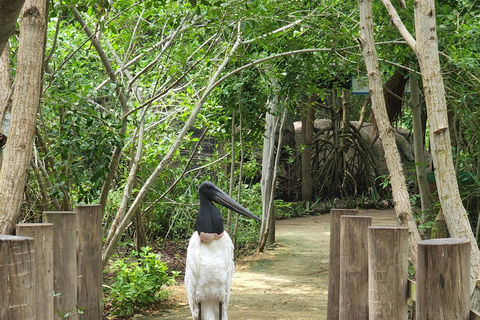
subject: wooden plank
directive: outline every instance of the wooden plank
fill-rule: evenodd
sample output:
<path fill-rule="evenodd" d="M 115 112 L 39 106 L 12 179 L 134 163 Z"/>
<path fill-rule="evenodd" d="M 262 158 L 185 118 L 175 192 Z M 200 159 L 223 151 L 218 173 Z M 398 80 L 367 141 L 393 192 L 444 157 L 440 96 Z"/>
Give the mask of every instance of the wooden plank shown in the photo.
<path fill-rule="evenodd" d="M 328 319 L 333 320 L 339 320 L 339 308 L 340 286 L 340 217 L 344 215 L 357 215 L 358 211 L 355 209 L 330 209 L 330 241 L 329 276 L 328 299 L 327 311 Z"/>
<path fill-rule="evenodd" d="M 53 223 L 54 229 L 53 241 L 54 245 L 53 252 L 54 294 L 54 305 L 55 313 L 65 314 L 69 312 L 75 312 L 77 309 L 77 287 L 76 242 L 76 225 L 75 212 L 71 211 L 47 211 L 43 213 L 43 222 Z"/>
<path fill-rule="evenodd" d="M 340 249 L 340 288 L 339 311 L 339 319 L 368 320 L 369 314 L 368 308 L 369 304 L 368 299 L 368 228 L 371 224 L 372 217 L 360 216 L 341 216 Z"/>
<path fill-rule="evenodd" d="M 35 263 L 36 267 L 35 276 L 35 293 L 36 315 L 36 320 L 51 320 L 55 319 L 53 292 L 53 224 L 47 223 L 22 223 L 16 225 L 16 235 L 34 238 L 35 254 Z"/>
<path fill-rule="evenodd" d="M 408 228 L 392 227 L 376 227 L 368 227 L 368 256 L 369 308 L 369 320 L 407 320 L 408 314 L 407 297 L 405 293 L 407 291 L 408 263 Z"/>
<path fill-rule="evenodd" d="M 102 221 L 103 211 L 101 205 L 77 205 L 75 209 L 77 222 L 77 270 L 78 274 L 77 293 L 77 306 L 83 309 L 83 313 L 79 319 L 92 320 L 97 320 L 102 318 L 102 279 L 103 275 L 102 258 Z"/>

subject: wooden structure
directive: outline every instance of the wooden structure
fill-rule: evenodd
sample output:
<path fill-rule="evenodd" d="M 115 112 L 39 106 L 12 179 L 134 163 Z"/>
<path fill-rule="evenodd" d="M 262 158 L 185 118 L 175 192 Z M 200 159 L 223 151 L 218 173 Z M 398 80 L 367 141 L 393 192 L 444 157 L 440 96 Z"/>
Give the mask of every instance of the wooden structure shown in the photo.
<path fill-rule="evenodd" d="M 53 240 L 54 244 L 53 255 L 53 268 L 54 308 L 56 313 L 65 314 L 76 310 L 77 306 L 77 276 L 76 253 L 76 231 L 77 233 L 75 212 L 71 211 L 50 211 L 44 213 L 43 220 L 54 225 L 55 230 Z"/>
<path fill-rule="evenodd" d="M 406 320 L 408 313 L 407 298 L 406 294 L 407 290 L 408 264 L 408 228 L 390 227 L 369 227 L 368 239 L 369 253 L 368 273 L 369 293 L 369 320 Z"/>
<path fill-rule="evenodd" d="M 357 215 L 358 211 L 355 209 L 330 209 L 330 244 L 329 275 L 328 299 L 327 314 L 327 318 L 331 320 L 339 320 L 339 306 L 340 290 L 339 292 L 340 284 L 340 217 L 344 215 Z"/>
<path fill-rule="evenodd" d="M 387 319 L 407 319 L 407 297 L 414 302 L 414 319 L 448 320 L 480 320 L 480 314 L 470 310 L 469 298 L 470 288 L 469 280 L 470 274 L 470 242 L 465 239 L 435 239 L 420 241 L 418 245 L 418 262 L 416 276 L 418 283 L 408 280 L 408 228 L 370 227 L 370 217 L 341 215 L 334 212 L 331 219 L 336 224 L 337 214 L 340 218 L 340 281 L 337 285 L 339 290 L 330 289 L 337 279 L 331 277 L 329 287 L 329 299 L 328 312 L 334 310 L 330 303 L 339 294 L 339 317 L 328 313 L 328 319 L 368 319 L 372 320 Z M 331 232 L 331 242 L 338 242 L 338 235 Z M 368 242 L 366 235 L 368 229 Z"/>
<path fill-rule="evenodd" d="M 469 281 L 470 269 L 470 241 L 465 239 L 445 238 L 447 239 L 436 239 L 420 241 L 418 245 L 417 284 L 417 319 L 427 319 L 431 320 L 450 319 L 466 320 L 470 319 L 470 307 L 469 303 L 470 287 Z"/>
<path fill-rule="evenodd" d="M 371 217 L 363 216 L 349 216 L 343 215 L 340 220 L 340 287 L 339 310 L 339 319 L 368 320 L 368 280 L 368 248 L 368 228 L 371 224 Z"/>
<path fill-rule="evenodd" d="M 101 319 L 103 311 L 102 306 L 102 281 L 103 277 L 102 254 L 102 230 L 101 226 L 103 214 L 102 205 L 77 205 L 75 210 L 77 223 L 77 272 L 78 276 L 77 293 L 77 303 L 78 307 L 82 308 L 83 313 L 80 319 L 96 320 Z"/>
<path fill-rule="evenodd" d="M 34 238 L 35 260 L 35 298 L 36 320 L 54 319 L 55 315 L 53 297 L 53 230 L 53 224 L 49 223 L 25 223 L 16 225 L 16 235 Z"/>
<path fill-rule="evenodd" d="M 16 229 L 17 236 L 0 235 L 0 320 L 53 320 L 59 318 L 98 320 L 102 318 L 102 280 L 103 276 L 102 255 L 102 226 L 103 210 L 101 205 L 78 205 L 75 211 L 56 211 L 44 212 L 43 219 L 46 223 L 33 223 L 17 224 Z"/>
<path fill-rule="evenodd" d="M 29 237 L 14 236 L 8 235 L 0 235 L 0 320 L 7 320 L 19 319 L 26 320 L 36 320 L 35 299 L 35 256 L 34 239 Z"/>

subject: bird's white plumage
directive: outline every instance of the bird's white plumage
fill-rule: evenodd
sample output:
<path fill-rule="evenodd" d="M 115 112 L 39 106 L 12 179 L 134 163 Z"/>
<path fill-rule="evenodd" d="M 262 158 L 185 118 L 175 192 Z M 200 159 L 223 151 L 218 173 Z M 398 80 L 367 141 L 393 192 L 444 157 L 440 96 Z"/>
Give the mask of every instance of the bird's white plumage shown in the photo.
<path fill-rule="evenodd" d="M 227 310 L 234 267 L 233 256 L 234 249 L 232 241 L 226 230 L 222 238 L 208 243 L 201 241 L 198 232 L 194 232 L 189 242 L 187 253 L 185 276 L 185 282 L 190 308 L 194 319 L 198 319 L 198 303 L 201 303 L 202 320 L 215 320 L 219 319 L 219 303 L 222 302 L 222 320 L 227 320 Z"/>

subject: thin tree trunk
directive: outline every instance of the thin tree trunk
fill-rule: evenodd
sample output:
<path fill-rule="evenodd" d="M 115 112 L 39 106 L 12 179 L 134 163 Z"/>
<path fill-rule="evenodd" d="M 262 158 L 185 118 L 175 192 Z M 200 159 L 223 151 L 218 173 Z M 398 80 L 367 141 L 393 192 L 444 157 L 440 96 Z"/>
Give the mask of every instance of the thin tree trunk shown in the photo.
<path fill-rule="evenodd" d="M 416 173 L 420 197 L 422 213 L 422 224 L 432 220 L 432 207 L 431 209 L 432 201 L 426 170 L 424 152 L 425 148 L 424 143 L 424 137 L 422 128 L 421 109 L 417 76 L 411 72 L 409 79 L 410 79 L 411 101 L 411 107 L 413 127 L 414 152 L 415 160 Z M 429 236 L 431 229 L 425 229 L 424 234 L 424 238 L 429 238 Z"/>
<path fill-rule="evenodd" d="M 3 137 L 4 129 L 4 121 L 6 113 L 9 108 L 10 104 L 10 97 L 12 85 L 11 84 L 10 58 L 9 57 L 10 52 L 8 42 L 7 42 L 3 51 L 0 57 L 0 137 Z M 3 154 L 2 150 L 3 148 L 3 143 L 0 143 L 0 171 L 1 169 Z"/>
<path fill-rule="evenodd" d="M 414 221 L 408 193 L 406 186 L 406 182 L 400 157 L 395 140 L 395 131 L 390 124 L 385 104 L 381 74 L 378 64 L 378 60 L 373 37 L 372 0 L 359 0 L 361 38 L 359 39 L 363 56 L 365 60 L 369 81 L 369 86 L 372 103 L 372 109 L 374 113 L 380 137 L 385 153 L 386 160 L 391 179 L 392 191 L 396 213 L 402 225 L 409 228 L 409 247 L 411 262 L 415 267 L 417 258 L 417 244 L 420 238 L 415 221 Z"/>
<path fill-rule="evenodd" d="M 127 118 L 123 116 L 128 113 L 129 109 L 127 103 L 127 99 L 122 90 L 122 86 L 117 82 L 117 78 L 114 70 L 99 41 L 93 34 L 86 23 L 82 18 L 77 9 L 74 6 L 72 9 L 75 17 L 82 27 L 88 37 L 92 39 L 92 43 L 100 57 L 109 77 L 112 82 L 116 84 L 115 91 L 121 107 L 122 126 L 119 132 L 120 137 L 126 135 L 127 125 Z M 106 203 L 115 172 L 118 166 L 121 153 L 121 148 L 117 145 L 113 151 L 107 176 L 101 190 L 100 201 L 103 210 L 105 209 Z"/>
<path fill-rule="evenodd" d="M 307 208 L 309 207 L 312 200 L 312 150 L 313 128 L 314 116 L 315 114 L 313 106 L 314 100 L 310 96 L 305 106 L 305 112 L 302 118 L 302 135 L 304 147 L 302 154 L 302 180 L 302 197 L 303 205 Z"/>
<path fill-rule="evenodd" d="M 110 242 L 114 235 L 120 223 L 124 217 L 133 188 L 136 182 L 138 169 L 143 147 L 144 126 L 145 122 L 145 114 L 148 108 L 144 108 L 140 120 L 140 126 L 137 145 L 136 149 L 136 153 L 132 161 L 129 173 L 129 175 L 125 184 L 124 190 L 120 206 L 109 230 L 108 235 L 106 239 L 106 243 Z"/>
<path fill-rule="evenodd" d="M 245 158 L 244 154 L 243 133 L 243 123 L 242 106 L 243 105 L 239 104 L 239 129 L 240 151 L 240 161 L 239 166 L 238 183 L 237 202 L 241 202 L 242 179 L 243 171 L 244 158 Z M 234 248 L 236 249 L 238 224 L 239 218 L 239 214 L 235 214 L 235 224 L 234 228 L 233 235 Z M 235 260 L 235 256 L 234 254 L 234 258 Z"/>
<path fill-rule="evenodd" d="M 234 180 L 235 170 L 236 155 L 235 144 L 236 144 L 235 137 L 235 111 L 234 109 L 232 116 L 231 127 L 232 125 L 231 132 L 231 149 L 232 147 L 231 156 L 230 172 L 229 189 L 229 196 L 232 197 L 233 193 Z M 231 222 L 232 212 L 229 208 L 227 215 L 227 218 L 226 229 L 229 233 L 231 230 Z"/>
<path fill-rule="evenodd" d="M 271 190 L 273 187 L 272 183 L 273 179 L 274 156 L 275 133 L 278 122 L 278 118 L 273 115 L 273 113 L 278 103 L 278 95 L 275 95 L 268 103 L 268 110 L 266 114 L 266 122 L 263 146 L 262 167 L 261 185 L 262 205 L 262 221 L 260 231 L 259 246 L 258 251 L 262 252 L 266 244 L 268 238 L 270 223 L 270 218 L 273 214 L 273 199 L 271 199 Z"/>
<path fill-rule="evenodd" d="M 13 98 L 11 123 L 9 131 L 9 136 L 3 161 L 3 168 L 0 173 L 0 234 L 13 234 L 17 220 L 21 213 L 20 209 L 23 199 L 23 193 L 31 158 L 35 131 L 36 117 L 40 99 L 46 26 L 47 0 L 27 0 L 21 14 L 19 48 L 17 57 L 16 88 Z"/>

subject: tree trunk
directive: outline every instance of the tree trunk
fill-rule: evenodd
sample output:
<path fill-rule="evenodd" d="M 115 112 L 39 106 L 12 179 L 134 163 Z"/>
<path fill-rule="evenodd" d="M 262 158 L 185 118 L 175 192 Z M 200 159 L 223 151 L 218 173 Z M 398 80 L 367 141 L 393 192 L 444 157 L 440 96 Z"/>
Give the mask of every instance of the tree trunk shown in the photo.
<path fill-rule="evenodd" d="M 313 130 L 313 126 L 314 118 L 315 114 L 313 106 L 314 101 L 311 97 L 306 102 L 304 114 L 302 117 L 302 136 L 304 147 L 302 154 L 302 180 L 302 198 L 303 204 L 305 208 L 309 207 L 312 200 L 312 148 Z"/>
<path fill-rule="evenodd" d="M 0 52 L 4 52 L 3 51 L 11 35 L 14 34 L 17 21 L 20 12 L 26 0 L 0 0 L 0 21 L 2 22 L 2 26 L 0 28 Z"/>
<path fill-rule="evenodd" d="M 270 221 L 274 215 L 274 199 L 271 197 L 272 191 L 275 187 L 273 184 L 274 176 L 275 135 L 278 124 L 278 117 L 274 117 L 274 111 L 278 104 L 278 95 L 275 95 L 268 103 L 268 111 L 266 114 L 266 121 L 263 148 L 261 185 L 262 205 L 262 220 L 260 232 L 259 246 L 258 251 L 262 252 L 267 241 L 270 230 Z"/>
<path fill-rule="evenodd" d="M 430 129 L 430 140 L 432 152 L 432 157 L 435 168 L 435 175 L 440 203 L 451 235 L 456 238 L 465 238 L 470 240 L 471 250 L 471 289 L 470 294 L 474 290 L 476 282 L 480 275 L 480 252 L 468 219 L 466 211 L 462 203 L 457 181 L 452 157 L 445 91 L 439 61 L 436 27 L 435 4 L 434 0 L 421 0 L 414 3 L 415 5 L 416 52 L 422 75 L 424 93 Z"/>
<path fill-rule="evenodd" d="M 378 60 L 373 37 L 372 4 L 372 0 L 359 0 L 361 37 L 359 40 L 368 73 L 370 94 L 372 102 L 372 109 L 374 113 L 380 137 L 385 153 L 386 160 L 391 179 L 392 192 L 396 214 L 403 226 L 408 227 L 409 231 L 409 247 L 411 262 L 415 267 L 417 255 L 417 244 L 420 238 L 415 221 L 414 221 L 408 192 L 406 186 L 406 181 L 400 157 L 395 140 L 395 130 L 391 127 L 385 105 L 381 75 L 378 64 Z"/>
<path fill-rule="evenodd" d="M 10 77 L 11 79 L 10 63 L 9 54 L 10 52 L 8 42 L 0 57 L 0 139 L 0 171 L 2 163 L 3 155 L 2 150 L 5 142 L 4 141 L 5 137 L 3 136 L 4 130 L 4 123 L 5 115 L 8 109 L 9 109 L 11 88 L 12 87 Z"/>
<path fill-rule="evenodd" d="M 3 161 L 3 168 L 0 174 L 0 233 L 11 234 L 14 230 L 16 222 L 20 214 L 20 210 L 23 198 L 23 193 L 30 163 L 35 132 L 36 118 L 41 92 L 42 71 L 46 28 L 47 0 L 28 0 L 21 13 L 20 33 L 15 90 L 13 98 L 11 123 L 8 140 Z"/>
<path fill-rule="evenodd" d="M 420 195 L 422 214 L 422 224 L 432 220 L 432 200 L 429 185 L 427 178 L 426 167 L 424 155 L 425 146 L 424 145 L 425 138 L 423 134 L 421 114 L 421 106 L 419 96 L 419 92 L 418 81 L 415 74 L 411 73 L 409 79 L 410 79 L 411 99 L 411 107 L 413 127 L 414 152 L 417 181 Z M 425 238 L 429 238 L 430 229 L 426 229 L 423 233 Z"/>

